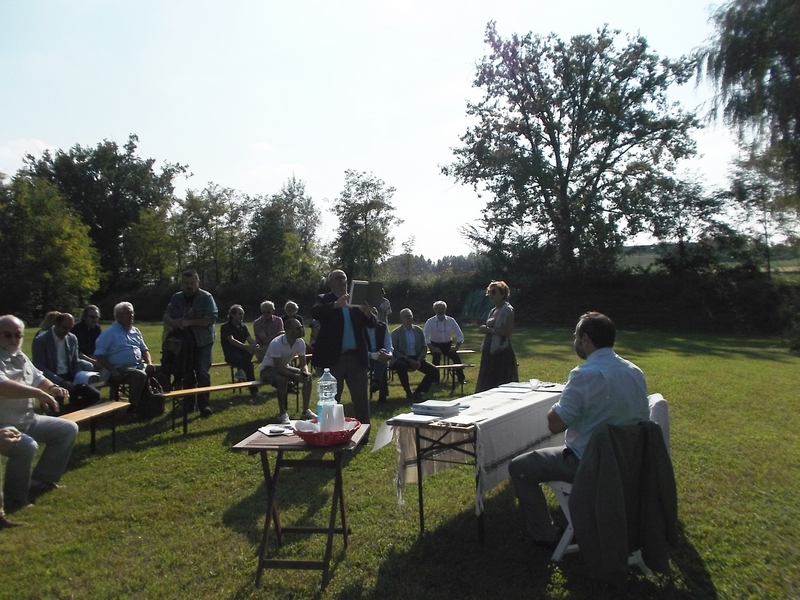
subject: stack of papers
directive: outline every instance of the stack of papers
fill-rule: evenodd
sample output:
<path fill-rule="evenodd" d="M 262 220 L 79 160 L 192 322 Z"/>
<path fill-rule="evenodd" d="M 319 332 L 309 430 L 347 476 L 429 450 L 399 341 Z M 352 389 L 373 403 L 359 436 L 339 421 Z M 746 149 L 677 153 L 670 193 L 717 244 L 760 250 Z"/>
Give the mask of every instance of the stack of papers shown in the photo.
<path fill-rule="evenodd" d="M 419 415 L 428 415 L 443 418 L 451 417 L 459 414 L 460 406 L 460 401 L 456 400 L 447 401 L 431 400 L 413 404 L 412 409 L 413 413 Z"/>

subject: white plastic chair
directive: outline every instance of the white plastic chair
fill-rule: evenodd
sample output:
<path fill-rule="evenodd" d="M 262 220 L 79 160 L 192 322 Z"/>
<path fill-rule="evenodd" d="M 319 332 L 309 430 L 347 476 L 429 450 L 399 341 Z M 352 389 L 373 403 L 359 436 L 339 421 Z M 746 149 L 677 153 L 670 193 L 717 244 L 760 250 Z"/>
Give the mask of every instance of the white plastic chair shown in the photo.
<path fill-rule="evenodd" d="M 576 552 L 580 549 L 578 543 L 573 543 L 574 533 L 569 507 L 569 499 L 573 484 L 561 481 L 550 481 L 543 484 L 548 486 L 553 492 L 567 520 L 568 524 L 558 544 L 551 557 L 551 561 L 558 562 L 566 554 Z M 650 420 L 657 423 L 661 427 L 667 450 L 671 458 L 669 435 L 670 429 L 668 404 L 661 394 L 653 394 L 648 397 L 650 409 Z M 628 565 L 637 565 L 646 576 L 651 576 L 652 572 L 644 562 L 639 549 L 629 556 Z"/>

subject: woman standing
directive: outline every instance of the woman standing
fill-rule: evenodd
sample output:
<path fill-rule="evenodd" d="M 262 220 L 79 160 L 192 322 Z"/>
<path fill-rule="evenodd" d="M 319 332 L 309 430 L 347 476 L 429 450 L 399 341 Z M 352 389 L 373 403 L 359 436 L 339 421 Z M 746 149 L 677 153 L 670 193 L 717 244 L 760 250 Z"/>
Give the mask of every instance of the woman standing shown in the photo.
<path fill-rule="evenodd" d="M 476 393 L 510 382 L 518 380 L 517 360 L 510 339 L 514 326 L 514 309 L 507 301 L 510 292 L 509 287 L 504 281 L 492 281 L 488 286 L 486 294 L 492 303 L 493 307 L 488 316 L 486 324 L 480 327 L 479 331 L 485 335 L 481 348 L 482 355 L 476 388 Z"/>

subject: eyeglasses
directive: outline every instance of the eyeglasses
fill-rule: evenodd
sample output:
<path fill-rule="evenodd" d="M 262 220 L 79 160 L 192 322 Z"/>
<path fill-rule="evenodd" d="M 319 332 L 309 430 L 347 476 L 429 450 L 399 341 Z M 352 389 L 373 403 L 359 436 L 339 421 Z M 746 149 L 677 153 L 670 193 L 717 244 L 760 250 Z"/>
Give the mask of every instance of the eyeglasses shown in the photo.
<path fill-rule="evenodd" d="M 22 339 L 24 336 L 24 334 L 15 332 L 9 332 L 3 331 L 5 332 L 0 332 L 0 334 L 3 338 L 8 339 Z"/>
<path fill-rule="evenodd" d="M 493 295 L 496 294 L 500 293 L 500 290 L 496 288 L 493 288 L 489 290 L 489 294 Z"/>

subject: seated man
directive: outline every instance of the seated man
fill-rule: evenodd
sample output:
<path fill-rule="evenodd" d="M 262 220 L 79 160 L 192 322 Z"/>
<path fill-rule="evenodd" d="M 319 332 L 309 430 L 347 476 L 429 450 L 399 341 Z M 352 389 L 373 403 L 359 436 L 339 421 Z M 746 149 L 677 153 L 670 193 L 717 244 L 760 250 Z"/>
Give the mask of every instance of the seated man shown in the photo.
<path fill-rule="evenodd" d="M 311 376 L 308 370 L 305 356 L 306 352 L 306 347 L 304 339 L 304 327 L 295 319 L 288 319 L 285 325 L 287 331 L 273 339 L 268 348 L 261 364 L 260 377 L 262 381 L 269 383 L 277 389 L 277 393 L 279 408 L 278 422 L 282 424 L 290 424 L 287 398 L 289 381 L 302 383 L 303 405 L 302 419 L 312 419 L 317 416 L 309 409 L 311 390 Z M 297 356 L 299 363 L 299 368 L 291 365 L 292 360 Z"/>
<path fill-rule="evenodd" d="M 100 314 L 99 308 L 95 305 L 88 305 L 83 309 L 81 320 L 73 326 L 71 333 L 77 337 L 78 343 L 79 356 L 83 360 L 89 361 L 92 365 L 93 369 L 98 371 L 102 368 L 94 358 L 96 341 L 103 330 L 99 324 Z"/>
<path fill-rule="evenodd" d="M 253 326 L 255 339 L 259 347 L 255 354 L 259 361 L 263 360 L 270 343 L 273 339 L 284 331 L 284 323 L 282 319 L 275 314 L 275 307 L 273 302 L 269 301 L 265 301 L 260 304 L 261 316 L 255 319 Z"/>
<path fill-rule="evenodd" d="M 259 346 L 250 335 L 247 325 L 243 323 L 244 313 L 243 306 L 234 303 L 229 310 L 227 322 L 222 324 L 220 329 L 221 343 L 226 363 L 238 370 L 234 377 L 239 381 L 251 381 L 255 380 L 253 360 L 253 355 Z M 258 388 L 254 386 L 250 388 L 252 396 L 257 396 Z"/>
<path fill-rule="evenodd" d="M 129 400 L 133 408 L 137 408 L 148 377 L 156 372 L 148 348 L 139 329 L 133 325 L 135 312 L 130 302 L 121 302 L 114 307 L 115 322 L 101 334 L 97 340 L 95 357 L 103 367 L 102 378 L 116 384 L 128 384 L 130 388 Z"/>
<path fill-rule="evenodd" d="M 433 365 L 439 366 L 443 355 L 448 357 L 454 365 L 463 363 L 457 352 L 464 340 L 463 332 L 454 318 L 446 315 L 447 304 L 440 300 L 433 304 L 435 315 L 426 321 L 424 328 L 425 341 L 431 353 Z M 460 384 L 465 383 L 464 369 L 459 369 L 454 372 Z M 452 345 L 455 340 L 455 346 Z"/>
<path fill-rule="evenodd" d="M 297 303 L 290 300 L 285 303 L 284 308 L 284 313 L 281 318 L 285 328 L 286 319 L 294 318 L 298 320 L 302 326 L 304 323 L 302 316 L 298 313 L 299 307 Z"/>
<path fill-rule="evenodd" d="M 59 404 L 56 399 L 68 396 L 67 390 L 51 381 L 22 353 L 21 348 L 24 332 L 24 322 L 11 315 L 0 316 L 0 427 L 6 430 L 0 453 L 7 457 L 4 486 L 5 505 L 9 512 L 29 506 L 39 495 L 59 487 L 58 483 L 67 465 L 78 431 L 77 424 L 62 418 L 38 415 L 34 409 L 37 401 L 44 409 L 58 412 Z M 32 465 L 40 445 L 45 445 L 35 468 L 31 471 Z"/>
<path fill-rule="evenodd" d="M 649 419 L 648 397 L 644 374 L 636 365 L 618 356 L 612 349 L 615 339 L 615 324 L 606 316 L 595 311 L 582 315 L 575 329 L 574 346 L 576 354 L 586 362 L 570 371 L 567 383 L 558 401 L 547 414 L 548 428 L 554 433 L 566 432 L 566 446 L 536 450 L 519 455 L 509 464 L 509 473 L 524 519 L 528 534 L 536 544 L 550 550 L 558 543 L 560 533 L 552 521 L 540 483 L 550 481 L 573 482 L 581 457 L 595 429 L 603 424 L 630 425 Z"/>
<path fill-rule="evenodd" d="M 404 308 L 399 313 L 401 325 L 392 331 L 391 336 L 392 344 L 394 349 L 392 367 L 396 369 L 399 378 L 408 398 L 423 399 L 423 394 L 428 392 L 432 384 L 439 381 L 438 370 L 430 363 L 425 360 L 427 348 L 423 331 L 419 326 L 413 325 L 413 314 L 410 308 Z M 413 394 L 410 389 L 408 371 L 421 371 L 425 376 Z"/>
<path fill-rule="evenodd" d="M 79 372 L 92 369 L 92 364 L 79 358 L 78 341 L 76 336 L 70 332 L 74 324 L 74 319 L 70 313 L 62 313 L 57 316 L 51 329 L 42 331 L 36 335 L 32 343 L 32 353 L 34 365 L 43 372 L 47 378 L 69 391 L 69 411 L 83 408 L 100 401 L 100 391 L 84 383 L 74 384 L 73 381 Z M 59 411 L 65 410 L 62 404 Z"/>
<path fill-rule="evenodd" d="M 372 372 L 371 393 L 379 392 L 378 402 L 386 402 L 388 397 L 388 383 L 387 379 L 388 365 L 393 356 L 393 349 L 391 337 L 386 323 L 377 320 L 375 327 L 367 327 L 367 332 L 369 344 L 370 368 Z M 372 307 L 372 313 L 377 319 L 378 311 L 376 307 Z"/>

